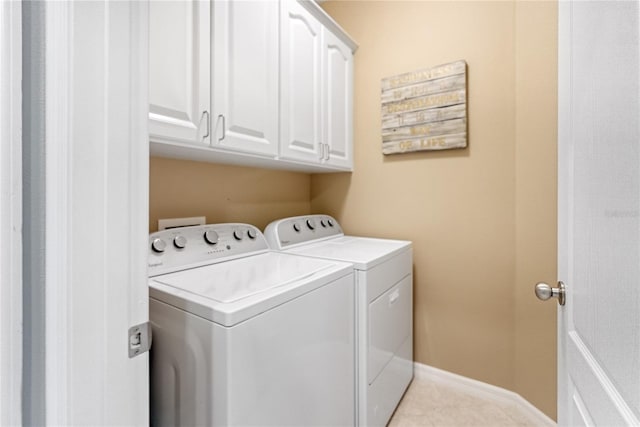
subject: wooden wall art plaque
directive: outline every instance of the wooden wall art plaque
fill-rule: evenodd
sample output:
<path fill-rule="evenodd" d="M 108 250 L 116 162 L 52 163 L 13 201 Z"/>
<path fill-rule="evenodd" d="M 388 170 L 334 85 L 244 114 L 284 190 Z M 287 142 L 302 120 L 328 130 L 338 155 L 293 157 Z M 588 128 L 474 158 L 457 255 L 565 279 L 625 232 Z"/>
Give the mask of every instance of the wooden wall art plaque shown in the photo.
<path fill-rule="evenodd" d="M 386 154 L 464 148 L 467 144 L 466 61 L 458 61 L 447 64 L 382 79 L 381 85 L 382 121 L 382 153 Z"/>

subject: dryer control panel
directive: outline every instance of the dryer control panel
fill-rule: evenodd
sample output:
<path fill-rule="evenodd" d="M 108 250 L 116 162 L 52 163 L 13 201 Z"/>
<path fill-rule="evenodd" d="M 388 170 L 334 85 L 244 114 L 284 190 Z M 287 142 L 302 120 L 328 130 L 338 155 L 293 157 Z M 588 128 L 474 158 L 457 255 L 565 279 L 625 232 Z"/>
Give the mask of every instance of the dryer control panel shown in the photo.
<path fill-rule="evenodd" d="M 265 238 L 261 231 L 253 225 L 237 223 L 226 223 L 174 228 L 153 233 L 149 235 L 148 272 L 149 277 L 195 267 L 229 260 L 268 251 L 269 247 Z"/>
<path fill-rule="evenodd" d="M 342 236 L 343 232 L 338 222 L 332 216 L 319 214 L 321 215 L 309 215 L 287 218 L 275 221 L 269 224 L 266 228 L 264 233 L 270 248 L 276 250 L 283 250 L 299 244 L 306 243 L 315 240 L 323 239 L 331 237 Z"/>

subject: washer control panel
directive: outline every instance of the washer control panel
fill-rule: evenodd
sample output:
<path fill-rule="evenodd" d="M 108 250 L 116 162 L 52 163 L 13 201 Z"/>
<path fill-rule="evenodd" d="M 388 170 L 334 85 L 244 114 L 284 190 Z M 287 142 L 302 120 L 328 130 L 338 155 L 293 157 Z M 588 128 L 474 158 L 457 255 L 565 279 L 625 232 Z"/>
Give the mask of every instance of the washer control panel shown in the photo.
<path fill-rule="evenodd" d="M 328 215 L 304 215 L 306 216 L 291 217 L 275 221 L 269 224 L 265 230 L 265 236 L 271 249 L 278 250 L 282 250 L 297 244 L 309 242 L 315 240 L 344 235 L 338 222 L 332 217 Z"/>
<path fill-rule="evenodd" d="M 148 267 L 148 273 L 149 277 L 203 265 L 215 263 L 252 254 L 268 251 L 269 247 L 264 236 L 257 227 L 247 224 L 230 223 L 226 224 L 213 224 L 198 226 L 182 227 L 164 230 L 150 234 L 149 238 Z"/>

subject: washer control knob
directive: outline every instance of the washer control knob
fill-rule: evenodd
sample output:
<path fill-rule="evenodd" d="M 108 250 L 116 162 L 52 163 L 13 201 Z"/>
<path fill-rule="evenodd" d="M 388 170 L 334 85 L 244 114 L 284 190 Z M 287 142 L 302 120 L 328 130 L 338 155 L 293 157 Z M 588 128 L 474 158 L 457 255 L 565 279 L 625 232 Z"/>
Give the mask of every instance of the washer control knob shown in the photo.
<path fill-rule="evenodd" d="M 320 223 L 323 228 L 326 228 L 327 226 L 327 224 L 325 220 L 323 219 L 321 219 Z"/>
<path fill-rule="evenodd" d="M 310 230 L 314 230 L 315 228 L 315 223 L 312 219 L 308 219 L 307 221 L 306 219 L 306 224 Z"/>
<path fill-rule="evenodd" d="M 164 251 L 166 247 L 166 242 L 163 240 L 159 238 L 155 238 L 152 242 L 151 247 L 154 252 L 160 253 L 164 252 Z"/>
<path fill-rule="evenodd" d="M 242 232 L 241 230 L 236 230 L 233 232 L 233 236 L 237 241 L 241 241 L 243 239 Z"/>
<path fill-rule="evenodd" d="M 300 232 L 301 230 L 301 228 L 299 224 L 298 223 L 294 223 L 293 225 L 293 229 L 297 232 Z"/>
<path fill-rule="evenodd" d="M 247 232 L 248 237 L 253 240 L 254 239 L 256 238 L 257 234 L 255 230 L 253 229 L 249 229 Z"/>
<path fill-rule="evenodd" d="M 330 219 L 328 219 L 327 222 L 330 227 L 334 227 L 334 222 Z"/>
<path fill-rule="evenodd" d="M 207 230 L 204 234 L 204 238 L 206 242 L 212 245 L 214 245 L 218 243 L 219 236 L 218 235 L 214 230 Z"/>
<path fill-rule="evenodd" d="M 175 247 L 181 249 L 185 248 L 186 244 L 187 244 L 187 240 L 184 236 L 180 235 L 178 236 L 176 236 L 173 241 Z"/>

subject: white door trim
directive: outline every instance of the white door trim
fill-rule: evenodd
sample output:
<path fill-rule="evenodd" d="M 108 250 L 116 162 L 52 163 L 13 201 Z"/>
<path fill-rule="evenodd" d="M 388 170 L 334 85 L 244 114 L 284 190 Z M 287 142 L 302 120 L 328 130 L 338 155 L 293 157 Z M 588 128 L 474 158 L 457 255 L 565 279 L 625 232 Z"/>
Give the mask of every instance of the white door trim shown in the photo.
<path fill-rule="evenodd" d="M 149 425 L 148 352 L 129 359 L 128 328 L 148 321 L 148 299 L 146 266 L 148 225 L 148 2 L 47 2 L 44 8 L 45 30 L 45 230 L 45 354 L 45 424 L 50 425 Z"/>
<path fill-rule="evenodd" d="M 45 322 L 46 326 L 45 347 L 45 381 L 46 423 L 53 425 L 68 425 L 70 404 L 68 397 L 69 382 L 68 357 L 70 320 L 68 315 L 71 257 L 69 240 L 71 221 L 69 206 L 70 201 L 69 174 L 71 167 L 69 155 L 74 139 L 70 132 L 72 92 L 71 37 L 73 26 L 71 15 L 73 8 L 71 2 L 49 2 L 46 7 L 45 20 L 45 39 L 47 45 L 45 51 L 45 120 L 46 124 L 45 187 L 46 198 L 45 271 L 46 282 L 45 303 Z"/>
<path fill-rule="evenodd" d="M 21 2 L 1 1 L 0 6 L 0 210 L 0 302 L 0 425 L 21 425 L 22 363 L 22 151 L 22 25 Z"/>

